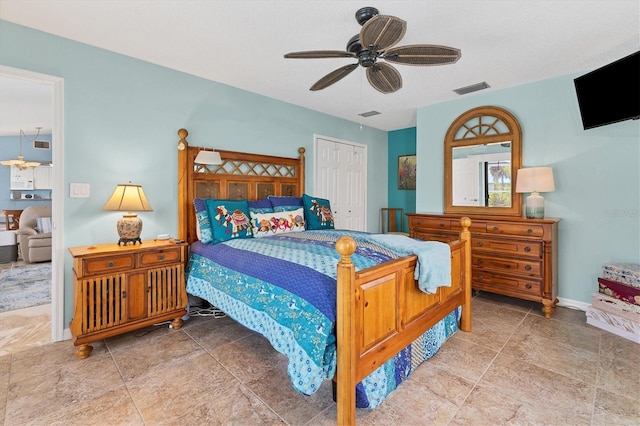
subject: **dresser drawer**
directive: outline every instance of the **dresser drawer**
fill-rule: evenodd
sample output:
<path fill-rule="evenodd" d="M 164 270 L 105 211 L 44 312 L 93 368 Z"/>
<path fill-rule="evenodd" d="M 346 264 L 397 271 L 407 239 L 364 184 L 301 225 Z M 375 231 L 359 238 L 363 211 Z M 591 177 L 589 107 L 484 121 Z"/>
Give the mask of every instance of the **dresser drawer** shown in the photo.
<path fill-rule="evenodd" d="M 139 266 L 142 267 L 153 266 L 162 264 L 167 263 L 173 263 L 180 260 L 181 256 L 181 247 L 176 247 L 174 248 L 163 249 L 159 250 L 147 251 L 138 254 L 139 258 Z"/>
<path fill-rule="evenodd" d="M 444 242 L 448 243 L 456 240 L 459 238 L 459 234 L 455 232 L 449 232 L 445 231 L 439 232 L 436 231 L 432 232 L 424 232 L 416 231 L 412 237 L 424 241 L 435 241 Z"/>
<path fill-rule="evenodd" d="M 451 220 L 447 219 L 433 218 L 411 218 L 409 226 L 412 229 L 416 227 L 434 229 L 448 230 L 451 229 Z"/>
<path fill-rule="evenodd" d="M 485 270 L 491 270 L 499 272 L 503 272 L 512 273 L 520 275 L 526 275 L 533 278 L 541 278 L 542 272 L 542 262 L 539 260 L 524 260 L 486 256 L 478 254 L 474 254 L 472 257 L 472 266 L 475 268 L 481 268 Z"/>
<path fill-rule="evenodd" d="M 134 268 L 135 264 L 135 254 L 124 254 L 122 255 L 115 255 L 106 257 L 88 258 L 83 260 L 83 276 L 127 270 Z"/>
<path fill-rule="evenodd" d="M 486 231 L 488 234 L 511 235 L 521 236 L 542 237 L 544 233 L 544 229 L 542 225 L 536 224 L 516 224 L 501 222 L 490 222 L 486 224 Z"/>
<path fill-rule="evenodd" d="M 523 279 L 515 277 L 505 276 L 480 270 L 474 270 L 472 273 L 472 286 L 474 289 L 491 291 L 497 292 L 502 294 L 513 295 L 523 294 L 540 297 L 541 293 L 541 281 Z"/>
<path fill-rule="evenodd" d="M 476 252 L 499 253 L 503 253 L 524 256 L 534 258 L 542 258 L 542 243 L 538 241 L 531 241 L 503 238 L 505 239 L 479 237 L 475 236 L 472 240 L 472 251 Z"/>

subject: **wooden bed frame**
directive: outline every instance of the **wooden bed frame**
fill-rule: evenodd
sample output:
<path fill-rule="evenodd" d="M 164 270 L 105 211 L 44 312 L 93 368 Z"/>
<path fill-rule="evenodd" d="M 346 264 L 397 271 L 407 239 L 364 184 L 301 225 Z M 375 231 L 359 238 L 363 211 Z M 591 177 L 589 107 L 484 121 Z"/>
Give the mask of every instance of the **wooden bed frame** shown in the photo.
<path fill-rule="evenodd" d="M 427 294 L 418 289 L 414 276 L 417 256 L 408 256 L 356 272 L 350 257 L 357 247 L 351 237 L 341 237 L 336 244 L 336 249 L 341 256 L 337 269 L 337 370 L 335 379 L 337 392 L 337 425 L 354 425 L 356 416 L 355 399 L 355 385 L 424 333 L 458 306 L 462 305 L 460 330 L 471 331 L 471 281 L 470 218 L 462 217 L 461 222 L 460 240 L 451 242 L 452 287 L 440 287 L 436 294 Z M 223 165 L 208 166 L 196 164 L 194 160 L 200 150 L 211 150 L 210 148 L 190 147 L 186 139 L 188 132 L 180 128 L 178 164 L 179 238 L 191 243 L 196 240 L 194 198 L 210 198 L 259 200 L 266 194 L 300 196 L 304 193 L 304 148 L 299 148 L 299 159 L 219 150 Z"/>

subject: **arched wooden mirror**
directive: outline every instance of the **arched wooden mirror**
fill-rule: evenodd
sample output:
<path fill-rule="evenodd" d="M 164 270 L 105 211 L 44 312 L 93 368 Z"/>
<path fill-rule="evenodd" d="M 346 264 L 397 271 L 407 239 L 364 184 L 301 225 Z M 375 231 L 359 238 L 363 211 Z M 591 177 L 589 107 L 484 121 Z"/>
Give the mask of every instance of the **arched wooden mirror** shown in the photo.
<path fill-rule="evenodd" d="M 491 106 L 483 106 L 467 111 L 456 119 L 449 128 L 444 141 L 445 205 L 445 213 L 520 216 L 522 211 L 522 195 L 515 192 L 516 171 L 521 167 L 521 128 L 514 116 L 504 109 Z"/>

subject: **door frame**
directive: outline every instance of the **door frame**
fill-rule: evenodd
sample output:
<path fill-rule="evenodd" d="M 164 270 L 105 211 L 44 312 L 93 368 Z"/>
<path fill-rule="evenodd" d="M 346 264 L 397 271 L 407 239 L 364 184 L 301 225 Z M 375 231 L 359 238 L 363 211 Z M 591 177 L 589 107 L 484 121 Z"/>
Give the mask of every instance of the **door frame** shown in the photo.
<path fill-rule="evenodd" d="M 51 320 L 51 338 L 53 342 L 65 340 L 64 331 L 64 252 L 63 241 L 64 229 L 63 225 L 64 199 L 64 99 L 64 79 L 61 77 L 38 73 L 26 70 L 0 65 L 0 76 L 30 81 L 37 83 L 50 85 L 53 90 L 52 112 L 53 116 L 52 135 L 53 188 L 52 193 L 52 247 Z"/>

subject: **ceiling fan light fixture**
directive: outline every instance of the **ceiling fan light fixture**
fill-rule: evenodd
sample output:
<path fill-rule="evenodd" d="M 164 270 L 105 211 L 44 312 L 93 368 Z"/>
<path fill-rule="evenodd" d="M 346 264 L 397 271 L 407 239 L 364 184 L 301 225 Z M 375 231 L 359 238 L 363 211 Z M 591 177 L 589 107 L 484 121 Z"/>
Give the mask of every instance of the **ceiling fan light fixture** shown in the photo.
<path fill-rule="evenodd" d="M 310 90 L 315 91 L 323 89 L 337 82 L 345 77 L 357 67 L 361 66 L 366 69 L 367 78 L 372 87 L 382 93 L 392 93 L 402 88 L 402 79 L 399 72 L 389 64 L 381 61 L 387 61 L 399 64 L 426 66 L 454 64 L 462 56 L 459 49 L 445 46 L 421 44 L 393 47 L 404 37 L 407 27 L 407 22 L 395 16 L 385 15 L 380 15 L 377 9 L 372 7 L 366 7 L 358 10 L 355 15 L 358 22 L 362 27 L 359 33 L 351 38 L 348 42 L 345 51 L 324 50 L 293 52 L 285 54 L 285 58 L 311 59 L 322 58 L 352 57 L 357 59 L 356 63 L 336 69 L 323 77 L 311 86 Z"/>

